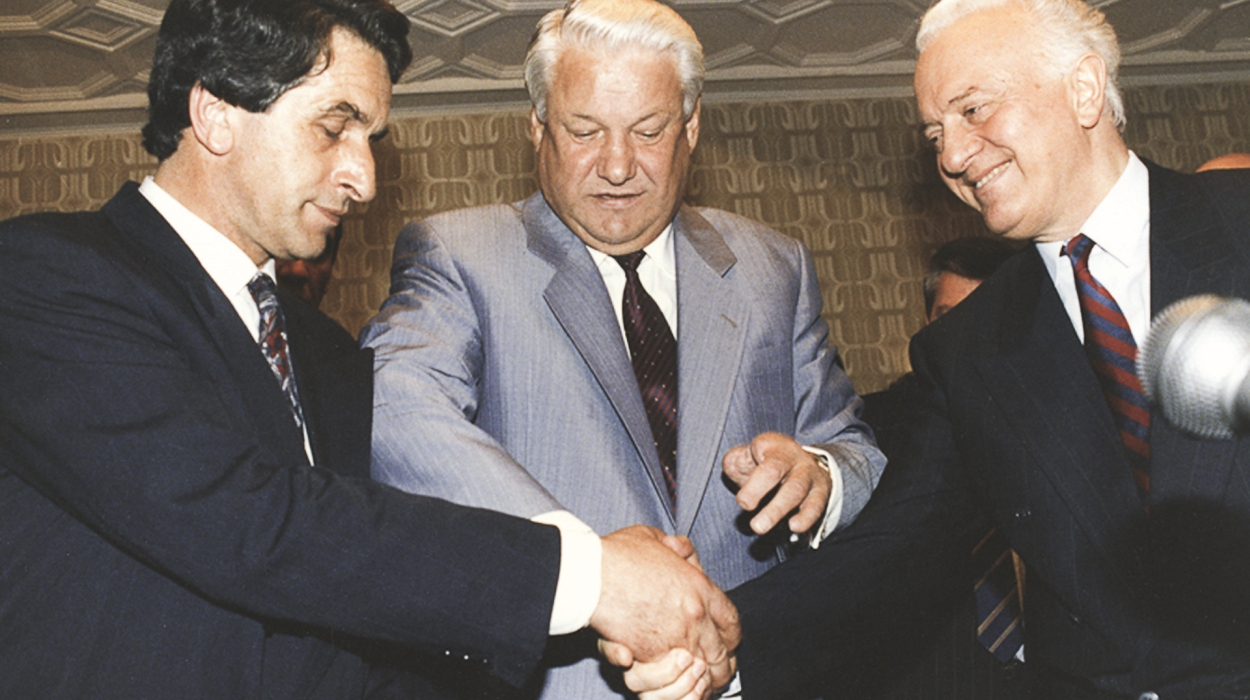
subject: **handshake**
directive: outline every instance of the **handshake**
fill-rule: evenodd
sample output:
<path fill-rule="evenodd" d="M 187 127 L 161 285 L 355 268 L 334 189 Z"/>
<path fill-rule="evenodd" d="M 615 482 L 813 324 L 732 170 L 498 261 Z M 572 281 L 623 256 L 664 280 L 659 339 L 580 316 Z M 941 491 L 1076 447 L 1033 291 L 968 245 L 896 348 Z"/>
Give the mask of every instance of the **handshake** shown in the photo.
<path fill-rule="evenodd" d="M 669 536 L 651 527 L 634 526 L 603 536 L 602 593 L 589 625 L 601 635 L 600 650 L 609 662 L 626 669 L 626 684 L 645 698 L 701 698 L 730 683 L 736 672 L 735 651 L 741 636 L 737 610 L 723 592 L 702 573 L 693 544 L 685 537 Z M 775 434 L 763 434 L 746 446 L 729 451 L 724 460 L 724 473 L 739 486 L 737 501 L 745 510 L 760 510 L 751 520 L 752 530 L 763 535 L 788 514 L 792 532 L 803 532 L 822 521 L 833 484 L 827 470 L 790 438 Z"/>

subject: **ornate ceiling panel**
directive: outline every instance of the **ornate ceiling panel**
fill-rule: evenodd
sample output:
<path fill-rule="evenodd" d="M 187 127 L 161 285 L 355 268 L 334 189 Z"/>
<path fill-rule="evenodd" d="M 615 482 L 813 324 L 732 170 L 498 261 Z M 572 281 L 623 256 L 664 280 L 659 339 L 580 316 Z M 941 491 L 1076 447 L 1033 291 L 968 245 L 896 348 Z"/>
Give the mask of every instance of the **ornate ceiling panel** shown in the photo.
<path fill-rule="evenodd" d="M 801 94 L 831 96 L 908 95 L 915 54 L 912 44 L 916 25 L 929 0 L 676 0 L 673 5 L 692 23 L 705 46 L 708 68 L 707 99 L 787 99 Z M 144 93 L 156 32 L 167 0 L 3 0 L 0 15 L 0 132 L 101 127 L 140 123 L 146 99 Z M 534 25 L 543 13 L 562 4 L 559 0 L 400 0 L 396 5 L 414 21 L 410 37 L 418 58 L 395 90 L 397 110 L 461 109 L 523 102 L 521 60 Z M 1250 81 L 1250 0 L 1095 0 L 1119 30 L 1124 50 L 1123 81 L 1136 85 L 1187 82 Z"/>

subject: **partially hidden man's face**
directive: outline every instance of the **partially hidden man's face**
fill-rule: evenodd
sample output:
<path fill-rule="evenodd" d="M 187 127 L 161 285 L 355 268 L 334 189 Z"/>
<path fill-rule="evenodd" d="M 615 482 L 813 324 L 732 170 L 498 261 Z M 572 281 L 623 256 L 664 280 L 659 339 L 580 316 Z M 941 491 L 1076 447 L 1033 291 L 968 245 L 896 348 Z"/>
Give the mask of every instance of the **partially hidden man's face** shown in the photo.
<path fill-rule="evenodd" d="M 235 187 L 225 200 L 230 202 L 228 235 L 258 263 L 269 256 L 280 260 L 317 258 L 325 249 L 328 241 L 352 202 L 367 202 L 375 196 L 375 168 L 371 145 L 384 134 L 389 113 L 391 85 L 385 61 L 379 52 L 348 31 L 336 28 L 331 35 L 329 64 L 314 70 L 302 83 L 288 90 L 266 110 L 258 114 L 234 107 L 235 145 L 231 152 Z"/>
<path fill-rule="evenodd" d="M 544 196 L 557 215 L 589 246 L 615 256 L 641 249 L 655 239 L 673 219 L 684 195 L 691 152 L 697 142 L 699 127 L 698 107 L 689 119 L 683 119 L 681 86 L 673 56 L 634 48 L 610 55 L 575 47 L 565 49 L 554 64 L 548 92 L 546 123 L 531 114 L 531 132 L 537 153 L 539 182 Z"/>
<path fill-rule="evenodd" d="M 926 323 L 931 323 L 961 302 L 981 284 L 981 280 L 974 280 L 949 271 L 942 271 L 939 275 L 935 291 L 933 304 L 927 316 Z"/>
<path fill-rule="evenodd" d="M 958 197 L 981 213 L 990 230 L 1016 240 L 1055 240 L 1068 237 L 1071 228 L 1078 227 L 1089 210 L 1086 200 L 1090 195 L 1079 176 L 1091 157 L 1076 103 L 1074 81 L 1046 70 L 1047 63 L 1027 12 L 1018 5 L 1010 4 L 979 11 L 961 19 L 940 33 L 919 57 L 915 77 L 915 90 L 926 136 L 934 146 L 941 178 Z"/>

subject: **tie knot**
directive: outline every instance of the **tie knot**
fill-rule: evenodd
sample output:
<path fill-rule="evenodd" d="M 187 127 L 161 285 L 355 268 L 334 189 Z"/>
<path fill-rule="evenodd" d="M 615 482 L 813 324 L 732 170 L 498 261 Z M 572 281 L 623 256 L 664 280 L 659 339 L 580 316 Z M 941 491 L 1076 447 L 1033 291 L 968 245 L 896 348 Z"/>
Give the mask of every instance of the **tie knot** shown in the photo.
<path fill-rule="evenodd" d="M 615 261 L 624 269 L 627 274 L 635 273 L 639 264 L 645 255 L 645 251 L 640 250 L 624 255 L 616 256 L 612 256 Z"/>
<path fill-rule="evenodd" d="M 1074 266 L 1079 264 L 1088 265 L 1088 258 L 1094 244 L 1093 240 L 1082 234 L 1078 234 L 1069 241 L 1064 249 L 1063 254 L 1069 256 Z"/>
<path fill-rule="evenodd" d="M 247 286 L 258 306 L 262 305 L 266 300 L 276 297 L 276 286 L 272 279 L 266 274 L 258 272 L 249 282 Z"/>

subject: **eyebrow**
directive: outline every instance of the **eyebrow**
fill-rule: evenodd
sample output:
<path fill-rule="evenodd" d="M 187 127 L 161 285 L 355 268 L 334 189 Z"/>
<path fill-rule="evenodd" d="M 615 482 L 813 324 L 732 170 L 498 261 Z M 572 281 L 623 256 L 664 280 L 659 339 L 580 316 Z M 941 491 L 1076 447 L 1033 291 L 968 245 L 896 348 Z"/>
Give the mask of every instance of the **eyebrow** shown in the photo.
<path fill-rule="evenodd" d="M 970 98 L 970 96 L 979 91 L 980 88 L 976 86 L 971 86 L 961 93 L 955 96 L 947 102 L 945 106 L 949 108 L 954 105 Z"/>
<path fill-rule="evenodd" d="M 353 121 L 364 124 L 368 122 L 368 115 L 362 112 L 357 106 L 345 101 L 337 104 L 322 111 L 325 116 L 343 114 Z M 389 134 L 390 129 L 389 125 L 384 125 L 382 129 L 370 135 L 369 139 L 371 143 L 379 141 L 384 138 Z"/>
<path fill-rule="evenodd" d="M 367 121 L 367 117 L 357 106 L 345 101 L 323 110 L 323 114 L 327 115 L 336 114 L 346 114 L 349 118 L 363 123 Z"/>

